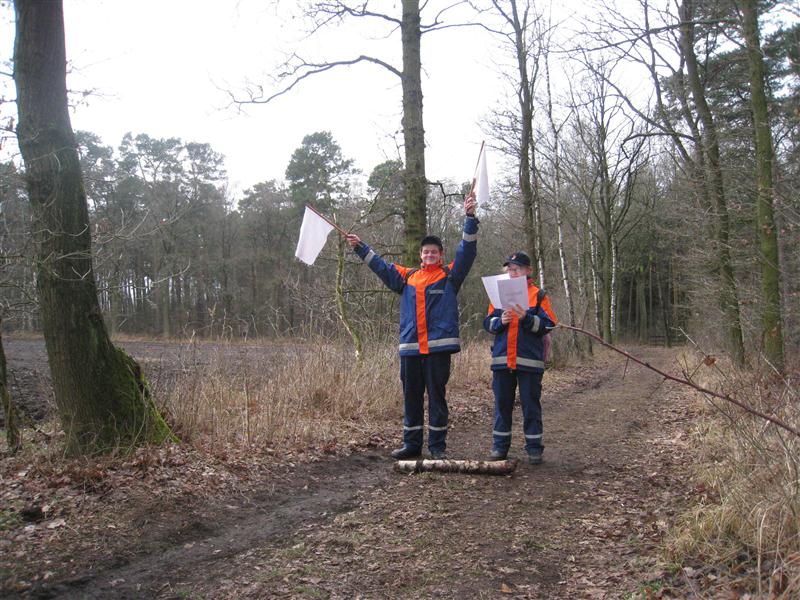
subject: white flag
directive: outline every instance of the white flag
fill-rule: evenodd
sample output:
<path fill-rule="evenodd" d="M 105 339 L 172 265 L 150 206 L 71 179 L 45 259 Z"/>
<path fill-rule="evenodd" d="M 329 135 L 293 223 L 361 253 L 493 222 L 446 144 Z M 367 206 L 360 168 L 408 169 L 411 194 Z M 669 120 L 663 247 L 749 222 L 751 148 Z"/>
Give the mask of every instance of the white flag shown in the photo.
<path fill-rule="evenodd" d="M 306 206 L 298 241 L 295 256 L 307 264 L 312 266 L 325 244 L 329 233 L 334 227 L 312 210 Z"/>
<path fill-rule="evenodd" d="M 488 176 L 485 146 L 479 159 L 477 178 L 475 191 L 477 204 L 485 208 L 488 204 L 489 198 L 489 185 Z"/>

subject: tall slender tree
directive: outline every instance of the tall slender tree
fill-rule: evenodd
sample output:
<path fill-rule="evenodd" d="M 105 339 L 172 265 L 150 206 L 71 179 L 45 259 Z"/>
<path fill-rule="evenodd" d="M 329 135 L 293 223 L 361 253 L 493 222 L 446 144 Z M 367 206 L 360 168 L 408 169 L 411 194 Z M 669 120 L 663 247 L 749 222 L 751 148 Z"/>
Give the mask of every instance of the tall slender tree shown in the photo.
<path fill-rule="evenodd" d="M 706 169 L 707 192 L 711 200 L 715 215 L 716 248 L 721 287 L 719 300 L 724 317 L 728 343 L 733 358 L 740 364 L 744 362 L 744 347 L 737 289 L 730 251 L 730 218 L 725 191 L 717 126 L 706 96 L 700 72 L 700 68 L 695 50 L 695 0 L 683 0 L 679 8 L 680 20 L 680 47 L 685 61 L 687 78 L 698 117 L 702 127 L 700 142 Z"/>
<path fill-rule="evenodd" d="M 773 145 L 765 84 L 766 72 L 758 25 L 758 2 L 754 0 L 741 0 L 740 7 L 742 22 L 742 30 L 749 65 L 750 87 L 750 99 L 754 128 L 756 183 L 757 187 L 757 227 L 760 250 L 761 282 L 763 300 L 762 321 L 763 349 L 766 357 L 777 370 L 782 371 L 784 367 L 784 357 L 782 323 L 780 271 L 777 231 L 774 212 L 774 194 L 772 165 L 774 160 Z"/>
<path fill-rule="evenodd" d="M 171 436 L 169 428 L 157 412 L 141 369 L 133 359 L 110 342 L 101 314 L 94 277 L 88 209 L 74 136 L 68 112 L 64 19 L 62 1 L 17 0 L 15 4 L 16 26 L 14 69 L 19 120 L 17 135 L 26 171 L 26 184 L 35 219 L 34 228 L 37 246 L 37 286 L 44 333 L 56 402 L 66 437 L 66 453 L 77 454 L 128 448 L 141 442 L 160 442 Z"/>
<path fill-rule="evenodd" d="M 339 67 L 367 63 L 380 66 L 400 80 L 402 91 L 402 128 L 405 166 L 403 173 L 405 198 L 403 214 L 404 224 L 404 263 L 415 264 L 418 260 L 418 242 L 425 235 L 427 226 L 427 180 L 425 166 L 425 149 L 423 107 L 421 41 L 424 34 L 449 27 L 441 21 L 443 14 L 459 2 L 438 11 L 432 21 L 423 22 L 421 13 L 428 5 L 417 0 L 402 0 L 400 16 L 375 9 L 376 4 L 386 5 L 373 0 L 351 1 L 341 0 L 316 0 L 309 3 L 305 10 L 305 17 L 311 24 L 312 34 L 332 23 L 339 23 L 346 19 L 365 19 L 377 25 L 388 24 L 392 32 L 400 31 L 403 64 L 399 67 L 382 58 L 363 54 L 353 58 L 337 60 L 330 59 L 318 62 L 301 59 L 295 54 L 285 66 L 283 79 L 286 84 L 278 91 L 268 96 L 263 96 L 261 86 L 255 93 L 251 90 L 248 99 L 233 99 L 238 103 L 267 103 L 286 93 L 306 78 Z"/>

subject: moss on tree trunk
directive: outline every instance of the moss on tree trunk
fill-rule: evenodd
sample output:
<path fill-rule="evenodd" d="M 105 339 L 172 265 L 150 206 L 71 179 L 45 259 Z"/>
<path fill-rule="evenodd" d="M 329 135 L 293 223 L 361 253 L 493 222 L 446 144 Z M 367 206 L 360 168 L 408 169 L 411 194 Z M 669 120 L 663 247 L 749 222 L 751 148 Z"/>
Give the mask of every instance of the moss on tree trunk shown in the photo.
<path fill-rule="evenodd" d="M 173 436 L 156 409 L 140 367 L 131 357 L 110 342 L 99 306 L 92 263 L 92 253 L 87 203 L 67 105 L 63 8 L 60 1 L 44 2 L 16 0 L 15 78 L 19 116 L 18 139 L 26 170 L 26 183 L 34 217 L 33 229 L 37 248 L 37 288 L 56 404 L 66 436 L 66 451 L 71 455 L 128 449 L 140 443 L 160 442 Z"/>

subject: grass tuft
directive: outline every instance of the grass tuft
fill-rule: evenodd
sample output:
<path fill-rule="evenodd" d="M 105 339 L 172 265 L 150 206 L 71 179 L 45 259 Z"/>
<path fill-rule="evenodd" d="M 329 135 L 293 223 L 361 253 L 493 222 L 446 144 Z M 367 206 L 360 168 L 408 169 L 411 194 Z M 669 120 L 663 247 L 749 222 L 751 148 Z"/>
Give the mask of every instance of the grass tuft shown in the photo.
<path fill-rule="evenodd" d="M 694 432 L 700 454 L 695 483 L 701 501 L 682 517 L 668 544 L 670 556 L 677 561 L 720 566 L 755 593 L 786 599 L 800 597 L 800 438 L 730 404 L 706 399 L 707 407 Z M 703 386 L 729 392 L 764 413 L 772 414 L 794 427 L 800 426 L 800 398 L 790 382 L 715 365 L 700 371 L 695 379 Z"/>

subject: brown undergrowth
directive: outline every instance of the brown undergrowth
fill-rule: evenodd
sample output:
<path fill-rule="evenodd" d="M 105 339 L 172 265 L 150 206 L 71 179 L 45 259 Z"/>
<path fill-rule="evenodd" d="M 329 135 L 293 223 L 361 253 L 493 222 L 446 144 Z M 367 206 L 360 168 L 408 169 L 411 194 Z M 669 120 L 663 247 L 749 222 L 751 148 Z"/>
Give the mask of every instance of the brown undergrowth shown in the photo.
<path fill-rule="evenodd" d="M 759 598 L 787 599 L 800 597 L 800 439 L 766 421 L 722 400 L 704 397 L 697 400 L 704 408 L 693 432 L 694 445 L 700 454 L 694 472 L 700 494 L 697 504 L 683 516 L 672 533 L 668 546 L 671 557 L 678 563 L 695 565 L 694 571 L 704 571 L 712 591 L 716 580 Z M 695 381 L 704 387 L 729 394 L 766 414 L 774 415 L 793 427 L 800 425 L 797 383 L 798 364 L 789 369 L 789 378 L 781 379 L 772 374 L 736 369 L 724 362 L 686 353 L 683 361 Z"/>
<path fill-rule="evenodd" d="M 251 353 L 247 346 L 238 347 L 234 369 L 224 346 L 213 352 L 210 360 L 203 363 L 185 361 L 175 379 L 159 396 L 163 399 L 163 410 L 176 432 L 185 442 L 198 447 L 225 445 L 296 447 L 329 445 L 343 439 L 366 434 L 388 419 L 397 417 L 400 404 L 399 387 L 386 384 L 396 378 L 396 351 L 385 347 L 373 349 L 365 360 L 358 364 L 350 347 L 324 340 L 316 340 L 308 344 L 280 347 L 269 353 Z"/>

